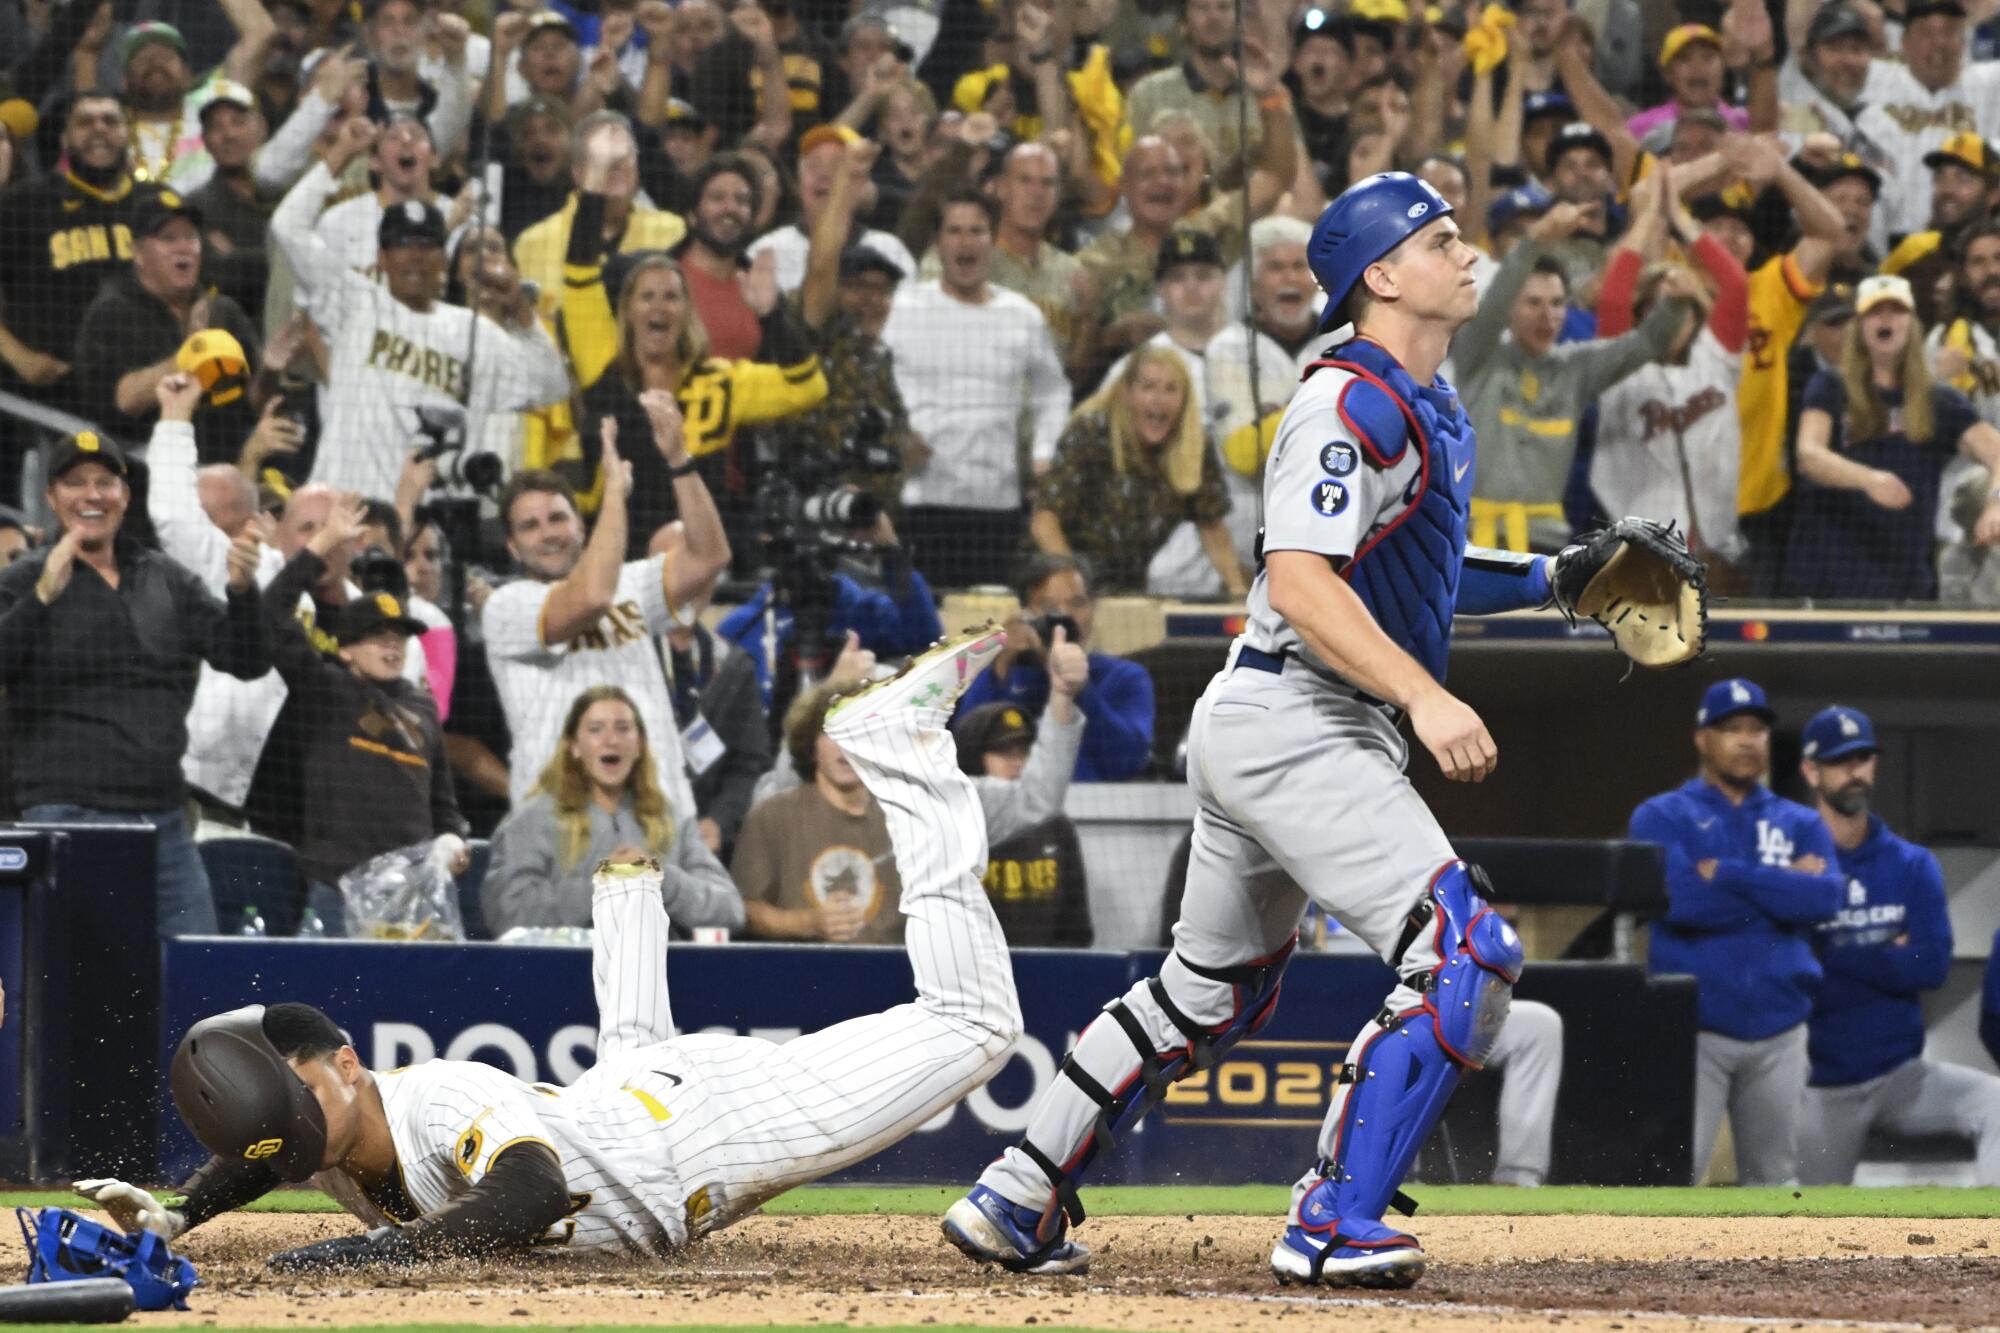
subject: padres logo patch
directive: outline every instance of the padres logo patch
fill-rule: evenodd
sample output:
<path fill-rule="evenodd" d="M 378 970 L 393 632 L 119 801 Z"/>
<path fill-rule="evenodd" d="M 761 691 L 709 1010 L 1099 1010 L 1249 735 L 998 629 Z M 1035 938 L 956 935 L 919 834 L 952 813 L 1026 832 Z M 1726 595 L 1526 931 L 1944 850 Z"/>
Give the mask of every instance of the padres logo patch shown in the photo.
<path fill-rule="evenodd" d="M 1324 445 L 1318 457 L 1323 471 L 1334 477 L 1345 477 L 1353 472 L 1358 462 L 1358 452 L 1353 445 L 1345 442 L 1335 441 Z"/>
<path fill-rule="evenodd" d="M 1012 728 L 1019 728 L 1025 725 L 1024 718 L 1018 710 L 1009 707 L 1003 712 L 1002 717 L 1003 724 Z"/>
<path fill-rule="evenodd" d="M 1349 501 L 1349 488 L 1340 481 L 1330 479 L 1321 481 L 1314 486 L 1311 493 L 1311 502 L 1315 512 L 1323 516 L 1335 516 L 1344 511 Z"/>
<path fill-rule="evenodd" d="M 375 599 L 378 609 L 385 615 L 393 618 L 402 616 L 401 608 L 396 598 L 387 592 L 377 593 Z"/>

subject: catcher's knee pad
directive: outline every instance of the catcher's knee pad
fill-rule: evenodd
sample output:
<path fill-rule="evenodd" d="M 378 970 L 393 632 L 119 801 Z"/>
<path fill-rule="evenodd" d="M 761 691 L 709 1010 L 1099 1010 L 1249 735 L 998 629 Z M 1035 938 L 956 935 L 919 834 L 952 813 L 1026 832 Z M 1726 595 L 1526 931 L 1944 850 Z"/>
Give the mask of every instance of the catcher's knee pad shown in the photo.
<path fill-rule="evenodd" d="M 1098 1108 L 1075 1143 L 1038 1145 L 1024 1136 L 1018 1147 L 1046 1177 L 1071 1225 L 1085 1219 L 1075 1186 L 1099 1152 L 1110 1150 L 1166 1093 L 1167 1088 L 1192 1073 L 1212 1067 L 1236 1042 L 1262 1028 L 1274 1013 L 1283 973 L 1296 945 L 1296 936 L 1275 953 L 1238 966 L 1211 968 L 1189 962 L 1177 952 L 1169 955 L 1158 976 L 1136 984 L 1126 995 L 1110 1003 L 1085 1030 L 1057 1074 Z M 1161 1049 L 1156 1033 L 1180 1044 Z"/>
<path fill-rule="evenodd" d="M 1452 861 L 1435 874 L 1424 899 L 1411 914 L 1411 923 L 1397 965 L 1407 985 L 1424 995 L 1423 1007 L 1436 1018 L 1436 1040 L 1449 1056 L 1471 1070 L 1482 1067 L 1506 1021 L 1513 987 L 1524 963 L 1522 945 L 1514 929 L 1491 908 L 1483 894 L 1491 891 L 1483 872 L 1462 861 Z"/>

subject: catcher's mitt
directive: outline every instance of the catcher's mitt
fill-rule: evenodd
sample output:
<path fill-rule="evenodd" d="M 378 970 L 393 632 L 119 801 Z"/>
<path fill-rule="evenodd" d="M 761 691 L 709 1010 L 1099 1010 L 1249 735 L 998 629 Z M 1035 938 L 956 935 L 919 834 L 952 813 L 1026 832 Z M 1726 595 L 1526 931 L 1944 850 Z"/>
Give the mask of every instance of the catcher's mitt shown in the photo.
<path fill-rule="evenodd" d="M 1555 605 L 1573 624 L 1578 616 L 1593 619 L 1609 631 L 1617 648 L 1636 664 L 1658 669 L 1686 664 L 1704 652 L 1708 612 L 1705 563 L 1690 552 L 1682 535 L 1671 525 L 1628 516 L 1605 528 L 1581 534 L 1556 557 L 1550 578 Z"/>

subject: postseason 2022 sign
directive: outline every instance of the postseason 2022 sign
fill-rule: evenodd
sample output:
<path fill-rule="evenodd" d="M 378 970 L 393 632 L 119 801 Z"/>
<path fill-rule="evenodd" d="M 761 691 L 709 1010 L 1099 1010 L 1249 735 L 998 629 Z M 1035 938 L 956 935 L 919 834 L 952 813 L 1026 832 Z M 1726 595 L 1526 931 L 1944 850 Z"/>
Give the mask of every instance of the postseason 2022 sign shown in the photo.
<path fill-rule="evenodd" d="M 201 1017 L 246 1004 L 297 1000 L 320 1006 L 348 1031 L 365 1063 L 382 1070 L 440 1057 L 484 1061 L 531 1081 L 569 1083 L 592 1064 L 597 1020 L 587 948 L 193 938 L 162 944 L 160 1160 L 163 1178 L 181 1179 L 205 1158 L 166 1101 L 165 1074 L 181 1032 Z M 1095 1183 L 1230 1183 L 1291 1181 L 1314 1159 L 1314 1140 L 1350 1040 L 1379 1007 L 1394 978 L 1371 958 L 1304 955 L 1293 960 L 1272 1024 L 1172 1090 L 1164 1104 L 1091 1169 Z M 1558 1111 L 1557 1177 L 1601 1183 L 1684 1183 L 1693 1061 L 1692 983 L 1648 979 L 1636 967 L 1608 964 L 1531 964 L 1519 993 L 1554 1004 L 1567 1020 L 1565 1083 Z M 916 1129 L 908 1139 L 838 1177 L 847 1181 L 965 1182 L 1018 1135 L 1078 1034 L 1109 1001 L 1157 970 L 1163 955 L 1022 950 L 1012 959 L 1027 1030 L 1011 1061 L 993 1081 Z M 665 969 L 679 1030 L 727 1032 L 779 1040 L 911 1001 L 915 987 L 903 952 L 885 948 L 690 943 L 670 948 Z M 1476 1076 L 1447 1121 L 1451 1151 L 1425 1160 L 1427 1176 L 1483 1180 L 1490 1160 L 1492 1097 Z"/>

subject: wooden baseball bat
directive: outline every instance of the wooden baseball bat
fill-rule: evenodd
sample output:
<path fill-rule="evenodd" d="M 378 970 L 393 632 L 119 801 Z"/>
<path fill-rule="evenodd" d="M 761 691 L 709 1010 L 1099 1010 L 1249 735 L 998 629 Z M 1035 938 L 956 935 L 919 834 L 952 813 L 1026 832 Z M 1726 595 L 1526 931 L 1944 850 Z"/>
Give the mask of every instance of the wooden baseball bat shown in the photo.
<path fill-rule="evenodd" d="M 132 1288 L 123 1278 L 103 1277 L 0 1287 L 0 1323 L 52 1323 L 103 1324 L 123 1322 L 135 1309 Z"/>

